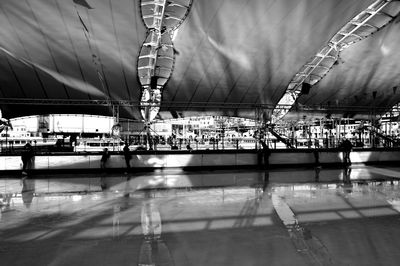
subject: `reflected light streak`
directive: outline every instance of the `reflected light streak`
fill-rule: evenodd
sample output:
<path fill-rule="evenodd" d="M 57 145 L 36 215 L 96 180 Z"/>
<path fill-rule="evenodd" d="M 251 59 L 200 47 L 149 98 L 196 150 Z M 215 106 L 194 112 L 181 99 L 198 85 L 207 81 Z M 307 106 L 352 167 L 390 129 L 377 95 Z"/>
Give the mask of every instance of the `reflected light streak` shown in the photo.
<path fill-rule="evenodd" d="M 273 225 L 272 217 L 268 216 L 266 217 L 243 217 L 220 219 L 222 218 L 214 219 L 213 218 L 207 219 L 198 219 L 195 221 L 185 222 L 181 222 L 177 221 L 164 223 L 163 232 L 173 233 L 176 232 L 185 232 L 196 231 L 210 230 L 233 229 L 237 228 L 234 226 L 237 221 L 241 219 L 246 218 L 252 219 L 249 226 L 247 223 L 245 227 L 254 227 L 269 226 Z"/>
<path fill-rule="evenodd" d="M 32 68 L 36 67 L 56 80 L 72 88 L 82 92 L 91 94 L 99 97 L 104 96 L 104 93 L 99 89 L 88 83 L 83 82 L 83 81 L 73 77 L 63 74 L 59 73 L 55 71 L 26 59 L 18 57 L 9 51 L 4 48 L 0 46 L 0 51 L 2 51 L 9 56 L 27 66 Z"/>
<path fill-rule="evenodd" d="M 183 184 L 187 187 L 188 187 L 192 186 L 190 179 L 186 176 L 178 176 L 176 177 L 170 177 L 166 179 L 165 183 L 167 187 L 174 187 L 178 184 Z"/>
<path fill-rule="evenodd" d="M 85 230 L 83 230 L 77 233 L 71 237 L 71 240 L 86 240 L 104 238 L 109 238 L 110 236 L 110 231 L 108 230 L 104 230 L 104 228 L 102 227 L 98 227 L 94 226 L 91 228 L 89 228 Z M 120 233 L 121 235 L 125 233 L 124 232 L 120 227 Z"/>
<path fill-rule="evenodd" d="M 345 217 L 340 216 L 338 213 L 329 211 L 323 212 L 325 211 L 322 211 L 317 213 L 303 214 L 298 214 L 297 217 L 299 221 L 303 223 L 306 222 L 318 222 L 325 221 L 340 220 L 344 218 Z M 356 218 L 358 217 L 353 217 Z"/>
<path fill-rule="evenodd" d="M 387 176 L 391 177 L 400 178 L 400 171 L 397 171 L 388 169 L 373 167 L 368 167 L 368 172 L 370 172 Z"/>
<path fill-rule="evenodd" d="M 155 177 L 149 180 L 148 179 L 148 184 L 152 186 L 163 184 L 166 183 L 163 181 L 165 181 L 164 177 L 160 176 L 156 177 Z"/>
<path fill-rule="evenodd" d="M 373 208 L 362 210 L 360 210 L 360 213 L 365 217 L 372 217 L 383 216 L 396 215 L 399 213 L 390 206 L 387 207 L 383 207 Z"/>
<path fill-rule="evenodd" d="M 158 167 L 165 166 L 166 163 L 165 162 L 163 159 L 160 159 L 156 157 L 153 157 L 147 160 L 146 161 L 146 165 L 149 165 Z"/>
<path fill-rule="evenodd" d="M 142 207 L 141 216 L 141 218 L 142 232 L 145 237 L 159 238 L 161 236 L 162 230 L 161 216 L 160 213 L 154 203 L 144 203 Z"/>
<path fill-rule="evenodd" d="M 397 215 L 400 209 L 400 201 L 393 199 L 390 193 L 393 189 L 393 185 L 384 184 L 378 185 L 371 183 L 368 185 L 359 185 L 356 183 L 352 184 L 352 191 L 350 198 L 346 196 L 347 194 L 342 195 L 341 187 L 333 186 L 320 187 L 320 193 L 316 194 L 314 189 L 316 185 L 301 185 L 287 186 L 274 189 L 274 193 L 272 196 L 272 201 L 275 209 L 278 215 L 285 225 L 294 225 L 300 222 L 317 222 L 350 219 Z M 296 214 L 290 208 L 293 203 Z M 380 197 L 376 198 L 376 192 L 379 192 Z M 312 209 L 308 206 L 315 204 Z M 387 187 L 389 191 L 385 190 Z"/>
<path fill-rule="evenodd" d="M 96 96 L 103 97 L 105 96 L 103 92 L 99 89 L 88 83 L 86 83 L 76 78 L 62 74 L 45 67 L 35 63 L 31 63 L 31 65 L 36 67 L 55 79 L 56 80 L 72 88 L 84 93 L 88 93 Z"/>
<path fill-rule="evenodd" d="M 235 229 L 239 227 L 234 226 L 237 221 L 241 219 L 251 219 L 251 221 L 242 227 L 250 228 L 255 227 L 272 226 L 274 223 L 272 219 L 269 215 L 262 215 L 264 216 L 248 217 L 224 218 L 202 218 L 204 217 L 191 221 L 163 221 L 161 226 L 161 219 L 156 219 L 150 223 L 146 221 L 140 226 L 135 226 L 132 230 L 132 224 L 119 223 L 119 235 L 140 236 L 152 236 L 157 237 L 161 236 L 161 227 L 162 229 L 162 233 L 171 233 L 190 232 L 227 229 Z M 87 229 L 80 232 L 73 236 L 73 240 L 84 239 L 95 239 L 105 237 L 109 237 L 109 231 L 105 230 L 103 226 L 99 227 L 94 226 L 93 228 Z M 16 241 L 25 241 L 27 236 L 21 234 Z M 37 237 L 35 232 L 35 236 L 30 236 L 29 240 Z M 40 231 L 36 234 L 43 234 L 44 232 Z"/>
<path fill-rule="evenodd" d="M 380 49 L 381 49 L 382 54 L 385 56 L 389 55 L 391 51 L 392 50 L 388 47 L 384 45 L 386 44 L 382 44 Z"/>
<path fill-rule="evenodd" d="M 48 239 L 54 238 L 63 233 L 65 229 L 58 229 L 56 230 L 55 230 L 48 232 L 45 233 L 41 236 L 34 240 L 38 240 L 42 241 Z"/>
<path fill-rule="evenodd" d="M 26 233 L 21 234 L 17 236 L 15 236 L 8 238 L 4 239 L 4 238 L 1 240 L 13 241 L 17 242 L 34 241 L 39 237 L 39 238 L 43 235 L 44 235 L 49 231 L 47 230 L 37 230 L 37 231 Z"/>
<path fill-rule="evenodd" d="M 220 44 L 215 41 L 209 36 L 207 36 L 207 38 L 211 45 L 219 52 L 226 57 L 240 66 L 247 70 L 251 70 L 251 64 L 250 60 L 246 54 L 240 49 L 235 49 L 230 46 L 226 45 Z"/>
<path fill-rule="evenodd" d="M 175 163 L 177 163 L 176 166 L 183 167 L 188 166 L 192 161 L 192 155 L 189 155 L 184 157 L 180 157 L 178 162 L 177 160 L 176 162 L 171 160 L 166 157 L 159 157 L 153 156 L 147 157 L 138 155 L 138 159 L 142 162 L 147 166 L 162 167 L 170 166 L 174 166 Z"/>
<path fill-rule="evenodd" d="M 82 200 L 82 196 L 80 195 L 73 195 L 72 197 L 72 201 L 75 202 L 77 202 Z"/>
<path fill-rule="evenodd" d="M 386 201 L 392 206 L 393 210 L 394 209 L 398 212 L 400 213 L 400 199 L 390 199 Z"/>
<path fill-rule="evenodd" d="M 283 197 L 280 196 L 275 193 L 273 193 L 271 199 L 272 199 L 272 203 L 279 217 L 282 221 L 285 226 L 291 226 L 297 224 L 297 220 L 294 213 L 293 212 L 285 201 Z"/>
<path fill-rule="evenodd" d="M 178 34 L 179 30 L 179 28 L 175 29 L 172 33 L 172 38 L 171 38 L 173 42 L 175 40 Z"/>

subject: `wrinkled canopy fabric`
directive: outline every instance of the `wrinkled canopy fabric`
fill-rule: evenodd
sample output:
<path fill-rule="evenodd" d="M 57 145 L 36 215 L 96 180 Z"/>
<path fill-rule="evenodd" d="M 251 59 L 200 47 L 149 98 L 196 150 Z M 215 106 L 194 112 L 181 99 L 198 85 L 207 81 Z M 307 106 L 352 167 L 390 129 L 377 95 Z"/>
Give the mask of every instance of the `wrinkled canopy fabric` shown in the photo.
<path fill-rule="evenodd" d="M 176 35 L 174 41 L 176 60 L 172 76 L 164 88 L 161 118 L 177 113 L 183 116 L 206 114 L 221 114 L 250 117 L 254 117 L 254 109 L 241 107 L 253 104 L 267 104 L 273 106 L 280 100 L 293 76 L 345 24 L 374 1 L 358 0 L 224 0 L 202 1 L 194 0 L 190 13 Z M 33 0 L 25 1 L 1 0 L 0 8 L 0 99 L 27 99 L 116 100 L 139 102 L 140 90 L 137 74 L 137 58 L 146 35 L 146 30 L 140 14 L 140 1 L 124 0 L 114 1 L 108 0 L 88 1 L 68 0 Z M 299 97 L 298 102 L 305 105 L 333 104 L 347 106 L 364 106 L 389 107 L 400 101 L 400 91 L 393 89 L 400 84 L 400 50 L 396 49 L 400 41 L 400 21 L 397 17 L 393 22 L 370 37 L 355 44 L 344 50 L 338 63 L 321 81 L 311 88 L 310 94 Z M 81 113 L 111 115 L 111 107 L 84 105 L 34 105 L 4 104 L 0 106 L 6 118 L 37 114 L 60 113 Z M 140 119 L 139 107 L 120 107 L 120 117 Z M 228 103 L 230 108 L 220 108 Z"/>

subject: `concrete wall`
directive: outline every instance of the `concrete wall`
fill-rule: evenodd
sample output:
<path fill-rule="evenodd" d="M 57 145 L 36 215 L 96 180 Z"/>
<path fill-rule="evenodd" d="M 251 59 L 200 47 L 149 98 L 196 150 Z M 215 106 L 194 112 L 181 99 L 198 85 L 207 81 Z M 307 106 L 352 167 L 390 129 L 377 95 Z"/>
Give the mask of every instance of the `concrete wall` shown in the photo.
<path fill-rule="evenodd" d="M 132 155 L 131 166 L 138 168 L 146 168 L 153 167 L 157 168 L 180 167 L 203 167 L 226 166 L 238 167 L 243 166 L 256 166 L 258 162 L 258 153 L 249 151 L 237 153 L 233 152 L 229 153 L 224 152 L 218 153 L 176 153 L 150 154 L 148 153 Z M 33 168 L 41 170 L 58 169 L 93 169 L 100 168 L 100 161 L 101 155 L 69 155 L 36 155 Z M 312 152 L 308 151 L 301 152 L 297 151 L 281 151 L 272 153 L 269 160 L 271 165 L 298 165 L 313 164 L 315 160 Z M 400 161 L 400 151 L 353 151 L 350 156 L 352 163 L 379 162 L 391 162 Z M 22 167 L 20 156 L 0 156 L 0 170 L 20 170 Z M 338 163 L 342 162 L 342 153 L 337 151 L 321 151 L 319 154 L 319 159 L 321 163 Z M 125 168 L 124 156 L 112 154 L 107 163 L 107 168 Z"/>

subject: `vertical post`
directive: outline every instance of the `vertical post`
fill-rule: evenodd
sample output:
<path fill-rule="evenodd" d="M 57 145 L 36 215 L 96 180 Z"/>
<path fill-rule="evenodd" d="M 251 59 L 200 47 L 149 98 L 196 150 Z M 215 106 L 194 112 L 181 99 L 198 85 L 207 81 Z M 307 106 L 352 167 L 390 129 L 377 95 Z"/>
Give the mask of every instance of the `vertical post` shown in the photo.
<path fill-rule="evenodd" d="M 84 134 L 84 114 L 82 114 L 82 121 L 81 125 L 82 123 L 81 127 L 82 125 L 81 132 L 81 136 L 83 132 Z M 54 121 L 53 124 L 54 126 Z"/>
<path fill-rule="evenodd" d="M 343 134 L 345 138 L 346 136 L 346 117 L 343 124 Z"/>
<path fill-rule="evenodd" d="M 222 128 L 221 136 L 222 142 L 222 150 L 224 150 L 224 146 L 225 134 L 225 128 L 223 123 Z"/>
<path fill-rule="evenodd" d="M 322 122 L 323 124 L 322 117 L 319 121 L 319 130 L 318 135 L 320 147 L 324 147 L 323 143 L 323 139 L 324 135 L 322 134 L 324 133 L 323 130 Z"/>
<path fill-rule="evenodd" d="M 112 110 L 113 114 L 112 114 L 113 116 L 114 124 L 118 124 L 119 122 L 119 105 L 112 105 Z"/>
<path fill-rule="evenodd" d="M 9 148 L 8 139 L 8 126 L 6 126 L 6 154 L 8 151 L 8 146 Z"/>
<path fill-rule="evenodd" d="M 255 120 L 254 120 L 256 123 L 256 127 L 258 132 L 260 131 L 259 128 L 260 111 L 259 109 L 261 108 L 257 107 L 255 109 Z M 257 140 L 255 140 L 255 147 L 256 151 L 258 147 L 257 143 Z"/>
<path fill-rule="evenodd" d="M 388 136 L 388 126 L 386 122 L 385 125 L 385 135 Z M 386 140 L 382 140 L 384 141 L 384 146 L 386 146 L 387 142 Z"/>
<path fill-rule="evenodd" d="M 335 148 L 336 141 L 337 135 L 337 129 L 336 122 L 335 118 L 332 118 L 332 128 L 331 133 L 332 147 Z"/>
<path fill-rule="evenodd" d="M 292 128 L 291 126 L 292 132 L 291 131 L 292 138 L 292 145 L 296 147 L 297 149 L 297 143 L 295 137 L 295 128 L 294 123 L 291 123 L 292 125 L 291 124 Z"/>
<path fill-rule="evenodd" d="M 392 131 L 392 118 L 393 114 L 391 109 L 390 111 L 390 115 L 389 124 L 389 134 L 391 138 L 393 136 Z"/>

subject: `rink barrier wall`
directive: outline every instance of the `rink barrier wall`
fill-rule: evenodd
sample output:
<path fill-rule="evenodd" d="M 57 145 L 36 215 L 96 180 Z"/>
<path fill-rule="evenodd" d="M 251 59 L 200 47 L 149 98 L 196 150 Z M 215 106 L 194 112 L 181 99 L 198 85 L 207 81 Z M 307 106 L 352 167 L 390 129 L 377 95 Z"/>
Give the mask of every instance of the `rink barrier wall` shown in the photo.
<path fill-rule="evenodd" d="M 200 167 L 231 167 L 258 166 L 260 153 L 254 150 L 230 151 L 208 151 L 204 152 L 198 151 L 191 152 L 185 151 L 159 151 L 155 152 L 145 151 L 132 153 L 132 157 L 130 161 L 131 166 L 135 168 L 170 168 L 177 167 L 181 168 Z M 99 169 L 100 165 L 101 153 L 93 154 L 86 153 L 78 154 L 65 154 L 39 154 L 35 156 L 34 163 L 32 169 L 39 170 L 86 169 Z M 269 160 L 271 166 L 290 166 L 313 165 L 315 161 L 313 150 L 272 150 Z M 370 163 L 395 162 L 400 161 L 400 150 L 379 150 L 360 150 L 352 151 L 350 155 L 352 163 Z M 322 164 L 338 164 L 342 163 L 342 152 L 337 150 L 318 150 L 319 156 L 319 162 Z M 20 170 L 22 167 L 21 157 L 16 155 L 12 156 L 2 155 L 0 158 L 0 171 L 5 170 Z M 112 153 L 106 165 L 107 168 L 126 168 L 123 154 Z"/>

